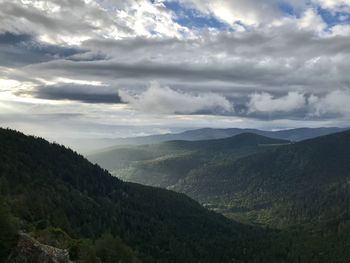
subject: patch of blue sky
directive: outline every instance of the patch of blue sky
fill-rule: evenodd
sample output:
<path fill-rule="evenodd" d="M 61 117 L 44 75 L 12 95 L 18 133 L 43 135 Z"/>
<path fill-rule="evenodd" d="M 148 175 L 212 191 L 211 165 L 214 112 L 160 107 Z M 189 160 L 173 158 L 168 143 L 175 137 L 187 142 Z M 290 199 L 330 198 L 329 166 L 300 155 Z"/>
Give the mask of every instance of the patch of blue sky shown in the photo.
<path fill-rule="evenodd" d="M 172 11 L 176 14 L 175 21 L 179 24 L 186 27 L 191 28 L 196 28 L 200 29 L 207 28 L 214 28 L 220 30 L 230 30 L 229 25 L 219 20 L 213 16 L 200 13 L 199 11 L 185 6 L 181 4 L 176 1 L 165 1 L 164 4 L 168 9 Z"/>
<path fill-rule="evenodd" d="M 327 23 L 327 24 L 329 28 L 339 24 L 350 24 L 350 14 L 347 12 L 340 12 L 330 11 L 326 9 L 323 9 L 319 7 L 318 10 L 319 15 L 321 16 L 325 23 Z"/>
<path fill-rule="evenodd" d="M 282 12 L 284 14 L 288 16 L 296 16 L 296 17 L 300 16 L 300 15 L 299 11 L 295 9 L 295 8 L 292 4 L 287 1 L 281 1 L 279 4 L 279 8 Z"/>
<path fill-rule="evenodd" d="M 327 24 L 328 28 L 328 29 L 336 25 L 341 24 L 350 24 L 350 13 L 344 12 L 339 12 L 332 10 L 324 9 L 319 6 L 315 7 L 318 13 L 322 18 L 325 23 Z M 286 15 L 289 16 L 293 16 L 299 18 L 302 16 L 304 9 L 299 10 L 292 5 L 292 4 L 287 1 L 281 1 L 279 5 L 280 10 Z"/>

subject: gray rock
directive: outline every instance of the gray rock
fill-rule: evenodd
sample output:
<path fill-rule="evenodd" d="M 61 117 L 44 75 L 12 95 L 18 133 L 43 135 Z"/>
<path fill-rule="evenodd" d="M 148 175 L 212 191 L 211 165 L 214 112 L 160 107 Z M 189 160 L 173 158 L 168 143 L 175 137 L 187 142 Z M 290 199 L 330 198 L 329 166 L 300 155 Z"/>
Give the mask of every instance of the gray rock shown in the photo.
<path fill-rule="evenodd" d="M 73 263 L 69 259 L 69 254 L 67 250 L 61 249 L 56 248 L 51 246 L 45 245 L 39 242 L 28 235 L 24 233 L 20 233 L 17 245 L 8 258 L 5 263 Z"/>

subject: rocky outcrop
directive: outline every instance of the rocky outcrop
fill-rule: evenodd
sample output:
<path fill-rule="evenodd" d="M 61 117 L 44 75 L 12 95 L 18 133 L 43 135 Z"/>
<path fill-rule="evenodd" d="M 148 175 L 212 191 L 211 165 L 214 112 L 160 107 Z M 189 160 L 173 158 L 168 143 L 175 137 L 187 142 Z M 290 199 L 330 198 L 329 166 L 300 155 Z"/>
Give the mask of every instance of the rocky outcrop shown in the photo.
<path fill-rule="evenodd" d="M 69 263 L 73 262 L 69 260 L 69 254 L 67 250 L 59 249 L 51 246 L 45 245 L 39 242 L 28 235 L 24 233 L 20 233 L 19 236 L 17 245 L 12 252 L 5 263 Z"/>

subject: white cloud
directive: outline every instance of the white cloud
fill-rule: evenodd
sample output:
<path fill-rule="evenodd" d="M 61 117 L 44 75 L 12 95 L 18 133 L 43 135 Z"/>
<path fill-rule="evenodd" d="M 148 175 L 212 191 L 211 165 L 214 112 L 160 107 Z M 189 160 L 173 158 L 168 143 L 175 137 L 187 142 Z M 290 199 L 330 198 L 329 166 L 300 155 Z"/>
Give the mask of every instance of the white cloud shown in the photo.
<path fill-rule="evenodd" d="M 270 0 L 268 1 L 254 0 L 178 0 L 176 0 L 194 8 L 205 15 L 212 16 L 232 26 L 232 28 L 237 28 L 237 26 L 242 24 L 249 27 L 257 27 L 259 28 L 281 26 L 287 23 L 296 25 L 299 29 L 321 31 L 325 29 L 326 24 L 318 13 L 317 8 L 320 6 L 328 9 L 343 8 L 349 4 L 350 0 L 315 0 L 311 1 L 301 0 Z M 286 14 L 282 7 L 284 5 L 285 5 L 294 10 L 291 14 Z M 300 17 L 296 14 L 303 14 Z"/>
<path fill-rule="evenodd" d="M 138 95 L 131 95 L 125 91 L 120 91 L 119 94 L 122 100 L 130 104 L 135 109 L 142 112 L 170 114 L 186 114 L 195 113 L 201 111 L 233 111 L 232 104 L 224 97 L 220 95 L 212 93 L 203 93 L 196 95 L 191 94 L 174 90 L 168 87 L 161 87 L 157 82 L 153 82 L 146 91 Z"/>
<path fill-rule="evenodd" d="M 299 109 L 305 106 L 306 100 L 304 94 L 297 92 L 290 92 L 285 96 L 277 98 L 270 94 L 265 92 L 261 93 L 256 93 L 251 95 L 249 103 L 247 105 L 249 113 L 256 112 L 287 112 Z"/>
<path fill-rule="evenodd" d="M 298 21 L 298 26 L 300 29 L 304 29 L 306 30 L 322 32 L 326 27 L 327 25 L 323 20 L 322 18 L 314 8 L 310 8 L 306 10 L 303 15 Z"/>
<path fill-rule="evenodd" d="M 308 98 L 308 101 L 310 109 L 310 116 L 321 116 L 329 114 L 340 114 L 344 116 L 350 116 L 350 90 L 336 90 L 329 93 L 322 97 L 318 96 L 312 95 Z"/>
<path fill-rule="evenodd" d="M 330 33 L 331 36 L 350 36 L 350 25 L 348 24 L 340 24 L 332 27 Z"/>
<path fill-rule="evenodd" d="M 116 15 L 117 19 L 122 22 L 129 28 L 133 30 L 135 36 L 147 36 L 145 37 L 159 36 L 174 37 L 181 38 L 183 34 L 189 33 L 189 30 L 185 27 L 181 26 L 174 21 L 172 12 L 170 10 L 166 9 L 163 3 L 159 1 L 152 2 L 147 0 L 141 0 L 137 1 L 129 1 L 129 4 L 124 6 L 124 8 L 117 10 Z"/>
<path fill-rule="evenodd" d="M 21 83 L 19 81 L 11 79 L 1 79 L 0 77 L 0 91 L 4 91 L 5 89 L 5 91 L 10 90 L 14 88 L 19 86 Z"/>
<path fill-rule="evenodd" d="M 138 36 L 149 37 L 172 37 L 181 38 L 183 35 L 190 34 L 187 28 L 180 25 L 174 21 L 172 12 L 166 8 L 162 2 L 156 1 L 152 2 L 148 0 L 129 0 L 101 1 L 101 2 L 78 0 L 67 0 L 63 1 L 55 0 L 46 1 L 34 0 L 28 0 L 24 1 L 18 0 L 8 1 L 0 0 L 0 15 L 1 19 L 0 28 L 0 32 L 6 32 L 6 31 L 32 34 L 42 41 L 52 44 L 58 44 L 79 45 L 84 41 L 89 39 L 100 38 L 121 39 L 121 38 Z"/>
<path fill-rule="evenodd" d="M 350 0 L 314 0 L 315 3 L 319 4 L 322 8 L 331 10 L 332 11 L 336 11 L 348 12 L 350 9 Z"/>
<path fill-rule="evenodd" d="M 280 17 L 281 13 L 278 7 L 279 0 L 264 1 L 258 0 L 229 0 L 231 1 L 223 0 L 179 0 L 185 3 L 190 4 L 201 12 L 205 14 L 212 15 L 216 17 L 222 21 L 232 25 L 237 22 L 240 22 L 246 25 L 251 26 L 256 26 L 262 23 L 270 22 L 276 18 Z"/>

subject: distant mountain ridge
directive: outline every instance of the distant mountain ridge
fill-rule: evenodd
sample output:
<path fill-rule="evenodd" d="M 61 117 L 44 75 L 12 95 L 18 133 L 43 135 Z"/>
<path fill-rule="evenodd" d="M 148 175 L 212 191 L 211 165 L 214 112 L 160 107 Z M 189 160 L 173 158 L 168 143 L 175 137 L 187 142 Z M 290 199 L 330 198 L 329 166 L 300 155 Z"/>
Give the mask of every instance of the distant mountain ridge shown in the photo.
<path fill-rule="evenodd" d="M 182 137 L 182 140 L 196 140 L 217 139 L 231 137 L 239 134 L 246 133 L 252 133 L 271 138 L 293 141 L 299 141 L 338 132 L 343 131 L 349 128 L 327 127 L 321 127 L 319 128 L 300 128 L 283 130 L 273 131 L 268 131 L 256 129 L 252 129 L 228 128 L 224 129 L 206 128 L 186 131 L 182 133 L 178 134 L 173 135 Z M 168 140 L 170 138 L 165 138 Z"/>
<path fill-rule="evenodd" d="M 319 128 L 300 128 L 284 130 L 274 131 L 267 131 L 255 129 L 225 128 L 225 129 L 205 128 L 185 131 L 181 133 L 173 134 L 166 134 L 154 135 L 139 137 L 134 137 L 122 139 L 114 139 L 117 145 L 128 144 L 149 144 L 158 143 L 166 141 L 177 140 L 186 140 L 190 141 L 218 139 L 230 137 L 240 134 L 245 133 L 252 133 L 272 138 L 294 141 L 299 141 L 339 132 L 349 129 L 350 128 L 326 127 Z"/>
<path fill-rule="evenodd" d="M 158 144 L 126 146 L 121 146 L 118 148 L 107 149 L 102 152 L 88 156 L 89 160 L 102 166 L 116 176 L 124 180 L 135 182 L 147 185 L 158 186 L 165 188 L 171 187 L 180 180 L 184 179 L 191 170 L 207 165 L 216 160 L 232 160 L 258 152 L 267 150 L 268 148 L 290 143 L 289 141 L 278 139 L 274 139 L 251 133 L 243 133 L 227 138 L 210 140 L 194 141 L 184 141 L 180 140 L 174 141 L 169 141 Z"/>
<path fill-rule="evenodd" d="M 207 140 L 227 138 L 244 133 L 252 133 L 267 137 L 278 139 L 293 141 L 299 141 L 316 137 L 330 134 L 347 130 L 348 128 L 326 127 L 322 128 L 301 128 L 284 130 L 274 131 L 267 131 L 256 129 L 225 128 L 221 129 L 211 128 L 205 128 L 190 130 L 179 133 L 160 134 L 145 136 L 124 138 L 106 139 L 97 139 L 93 140 L 85 139 L 79 139 L 75 141 L 70 141 L 69 144 L 74 144 L 76 149 L 80 149 L 85 153 L 90 154 L 97 153 L 102 150 L 106 150 L 123 145 L 135 145 L 156 144 L 168 141 L 178 140 L 193 141 Z"/>

